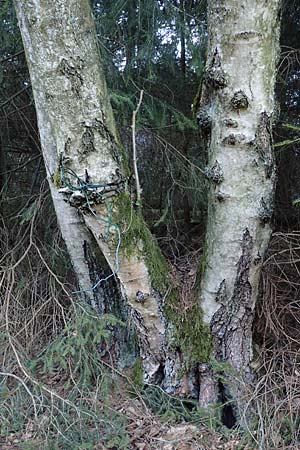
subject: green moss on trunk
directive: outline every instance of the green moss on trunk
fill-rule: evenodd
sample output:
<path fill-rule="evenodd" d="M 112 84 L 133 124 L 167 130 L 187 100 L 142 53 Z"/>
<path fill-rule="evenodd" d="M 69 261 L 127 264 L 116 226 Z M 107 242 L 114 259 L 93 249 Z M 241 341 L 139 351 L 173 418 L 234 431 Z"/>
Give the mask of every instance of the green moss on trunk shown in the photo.
<path fill-rule="evenodd" d="M 132 367 L 131 372 L 131 380 L 135 388 L 139 391 L 143 390 L 144 384 L 144 374 L 142 360 L 139 356 L 136 360 Z"/>
<path fill-rule="evenodd" d="M 152 236 L 141 214 L 134 210 L 129 193 L 123 192 L 114 200 L 114 222 L 120 226 L 122 233 L 122 242 L 121 249 L 127 257 L 137 253 L 137 249 L 141 256 L 143 256 L 147 265 L 152 285 L 158 291 L 161 296 L 165 296 L 163 309 L 166 318 L 173 326 L 172 340 L 171 345 L 174 347 L 180 348 L 183 355 L 185 370 L 194 367 L 197 363 L 201 363 L 205 362 L 209 359 L 212 345 L 210 330 L 208 326 L 203 323 L 201 309 L 196 298 L 191 302 L 192 306 L 185 311 L 182 307 L 179 287 L 170 276 L 170 268 L 158 245 Z"/>
<path fill-rule="evenodd" d="M 127 192 L 121 192 L 114 201 L 113 210 L 114 208 L 114 222 L 118 224 L 121 230 L 122 236 L 121 251 L 128 257 L 138 253 L 144 258 L 149 272 L 151 282 L 154 288 L 161 294 L 169 291 L 172 284 L 169 273 L 169 266 L 149 230 L 140 212 L 134 210 L 130 196 Z"/>
<path fill-rule="evenodd" d="M 200 307 L 195 299 L 192 303 L 191 307 L 184 311 L 179 298 L 175 299 L 169 298 L 164 309 L 167 318 L 174 325 L 172 346 L 180 348 L 183 356 L 184 369 L 188 370 L 196 366 L 197 364 L 207 362 L 210 358 L 212 346 L 212 340 L 209 327 L 203 323 L 202 312 Z"/>

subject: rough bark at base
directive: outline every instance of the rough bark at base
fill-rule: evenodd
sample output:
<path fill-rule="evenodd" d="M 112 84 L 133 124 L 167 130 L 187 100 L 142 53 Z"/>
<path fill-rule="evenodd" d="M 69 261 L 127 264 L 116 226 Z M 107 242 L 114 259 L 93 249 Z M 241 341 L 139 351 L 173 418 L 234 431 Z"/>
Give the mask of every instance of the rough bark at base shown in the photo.
<path fill-rule="evenodd" d="M 201 307 L 204 313 L 204 320 L 210 327 L 214 342 L 212 356 L 219 362 L 226 362 L 234 369 L 228 377 L 227 394 L 242 406 L 242 384 L 251 382 L 252 376 L 250 366 L 252 355 L 252 330 L 253 311 L 257 297 L 261 266 L 271 233 L 270 222 L 272 214 L 275 174 L 272 146 L 272 117 L 274 106 L 274 91 L 279 31 L 279 0 L 243 0 L 212 1 L 208 1 L 208 25 L 209 33 L 207 65 L 199 113 L 200 124 L 210 125 L 207 177 L 210 183 L 208 217 L 204 269 L 201 287 Z M 200 404 L 207 405 L 218 400 L 219 391 L 217 378 L 213 376 L 210 368 L 208 364 L 201 369 Z"/>
<path fill-rule="evenodd" d="M 127 300 L 137 331 L 142 359 L 144 364 L 145 374 L 145 382 L 150 383 L 154 383 L 160 375 L 160 369 L 163 365 L 165 356 L 164 352 L 165 330 L 165 325 L 160 305 L 161 299 L 160 294 L 153 289 L 149 275 L 149 271 L 145 262 L 138 252 L 128 257 L 121 252 L 119 255 L 119 268 L 116 274 L 120 282 L 120 286 Z M 104 256 L 111 266 L 112 271 L 116 270 L 113 254 L 115 245 L 111 245 L 100 237 L 106 234 L 106 225 L 102 223 L 93 216 L 86 214 L 85 219 L 86 226 L 90 229 Z"/>

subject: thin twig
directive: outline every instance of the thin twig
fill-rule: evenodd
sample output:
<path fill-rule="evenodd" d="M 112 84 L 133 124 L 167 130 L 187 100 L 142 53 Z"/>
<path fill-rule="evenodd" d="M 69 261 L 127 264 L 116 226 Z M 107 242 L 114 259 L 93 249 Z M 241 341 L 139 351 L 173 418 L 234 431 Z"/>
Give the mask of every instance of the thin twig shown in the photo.
<path fill-rule="evenodd" d="M 36 402 L 34 398 L 34 396 L 28 387 L 23 379 L 16 375 L 12 373 L 6 372 L 0 372 L 0 376 L 5 377 L 10 377 L 15 379 L 20 382 L 30 397 L 31 398 L 34 410 L 35 419 L 37 420 L 38 418 L 37 407 Z"/>
<path fill-rule="evenodd" d="M 132 135 L 133 157 L 133 165 L 135 178 L 136 188 L 137 203 L 140 208 L 141 205 L 141 192 L 142 192 L 140 184 L 138 171 L 137 164 L 136 143 L 136 117 L 140 108 L 142 102 L 144 91 L 142 90 L 141 89 L 140 94 L 139 101 L 137 107 L 133 112 L 132 117 Z"/>
<path fill-rule="evenodd" d="M 24 53 L 24 50 L 20 50 L 20 51 L 12 55 L 6 57 L 0 60 L 0 64 L 2 64 L 8 61 L 13 59 L 18 56 Z"/>
<path fill-rule="evenodd" d="M 5 101 L 0 105 L 0 109 L 4 108 L 6 105 L 13 101 L 13 99 L 14 99 L 30 88 L 32 88 L 31 87 L 30 83 L 28 86 L 26 86 L 13 95 Z"/>

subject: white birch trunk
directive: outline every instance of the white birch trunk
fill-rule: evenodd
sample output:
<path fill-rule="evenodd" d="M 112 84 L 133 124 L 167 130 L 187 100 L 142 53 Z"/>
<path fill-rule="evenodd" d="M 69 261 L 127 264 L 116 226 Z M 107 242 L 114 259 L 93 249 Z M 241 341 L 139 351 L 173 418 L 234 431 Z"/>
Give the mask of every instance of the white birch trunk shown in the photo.
<path fill-rule="evenodd" d="M 208 28 L 209 32 L 207 65 L 198 117 L 199 125 L 207 129 L 211 127 L 209 140 L 208 163 L 206 174 L 209 181 L 209 204 L 204 268 L 201 286 L 201 305 L 204 315 L 204 321 L 210 326 L 213 338 L 213 356 L 219 361 L 229 363 L 236 372 L 228 389 L 231 396 L 238 397 L 235 378 L 242 378 L 246 383 L 252 380 L 250 365 L 252 357 L 252 329 L 253 312 L 257 297 L 262 263 L 271 233 L 270 222 L 272 214 L 275 177 L 275 170 L 272 146 L 272 117 L 274 109 L 274 87 L 276 75 L 276 64 L 279 47 L 279 0 L 208 0 Z M 200 370 L 200 402 L 204 405 L 216 401 L 219 388 L 208 365 L 201 365 Z"/>
<path fill-rule="evenodd" d="M 224 0 L 210 1 L 208 6 L 209 38 L 207 72 L 199 119 L 206 127 L 211 120 L 211 133 L 207 176 L 210 182 L 208 224 L 205 268 L 201 288 L 201 307 L 204 313 L 204 322 L 210 326 L 214 342 L 213 356 L 220 361 L 229 362 L 236 371 L 242 372 L 246 380 L 251 378 L 250 364 L 252 356 L 251 328 L 253 311 L 257 295 L 261 265 L 271 232 L 269 224 L 272 209 L 275 175 L 271 142 L 271 124 L 274 105 L 274 89 L 276 58 L 278 50 L 278 0 Z M 98 256 L 100 250 L 113 273 L 117 268 L 116 260 L 117 232 L 112 226 L 110 239 L 105 239 L 107 224 L 98 218 L 110 219 L 104 202 L 92 204 L 96 217 L 82 207 L 86 199 L 80 192 L 74 195 L 61 193 L 55 181 L 61 168 L 72 171 L 89 183 L 106 185 L 105 191 L 113 203 L 125 189 L 126 181 L 115 125 L 100 62 L 95 31 L 88 0 L 15 0 L 16 8 L 30 72 L 36 107 L 43 153 L 53 200 L 60 226 L 82 290 L 90 302 L 103 303 L 97 292 L 89 290 L 96 282 L 97 271 L 103 272 Z M 172 325 L 168 328 L 162 313 L 161 295 L 154 288 L 142 243 L 138 242 L 130 257 L 120 252 L 116 276 L 132 316 L 137 332 L 145 374 L 145 381 L 156 382 L 162 376 L 162 384 L 170 393 L 182 385 L 179 374 L 183 356 L 166 348 L 166 333 L 172 334 Z M 218 398 L 218 386 L 209 366 L 203 363 L 199 369 L 200 385 L 200 402 L 205 405 Z M 105 297 L 105 286 L 100 295 Z M 193 330 L 193 316 L 191 322 L 191 334 Z"/>
<path fill-rule="evenodd" d="M 108 219 L 108 211 L 103 201 L 95 207 L 97 217 L 82 209 L 82 203 L 87 199 L 80 192 L 73 194 L 63 194 L 55 182 L 61 169 L 71 170 L 88 183 L 105 185 L 106 197 L 114 198 L 125 189 L 126 181 L 123 169 L 120 147 L 98 52 L 96 34 L 90 7 L 89 0 L 14 0 L 30 73 L 36 108 L 42 148 L 48 179 L 59 224 L 80 284 L 80 288 L 91 302 L 97 302 L 97 290 L 90 290 L 95 283 L 96 266 L 91 271 L 91 262 L 87 256 L 86 245 L 92 253 L 98 245 L 106 259 L 109 267 L 115 272 L 117 263 L 115 259 L 116 239 L 110 239 L 108 243 L 105 238 L 107 227 L 100 218 Z M 145 380 L 151 382 L 155 380 L 164 357 L 165 326 L 159 306 L 158 296 L 153 289 L 145 259 L 137 247 L 131 256 L 126 258 L 122 252 L 119 253 L 119 271 L 115 275 L 118 279 L 135 323 L 145 372 Z M 76 177 L 71 181 L 76 186 Z M 99 272 L 103 269 L 99 263 Z M 105 293 L 105 285 L 101 291 Z M 93 259 L 96 260 L 97 250 Z M 110 229 L 115 234 L 116 230 Z"/>

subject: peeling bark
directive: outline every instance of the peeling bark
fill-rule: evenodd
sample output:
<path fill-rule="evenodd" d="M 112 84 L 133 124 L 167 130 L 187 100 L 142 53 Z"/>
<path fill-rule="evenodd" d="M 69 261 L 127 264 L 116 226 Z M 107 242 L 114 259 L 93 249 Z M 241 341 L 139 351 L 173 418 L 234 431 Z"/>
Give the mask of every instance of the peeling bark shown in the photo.
<path fill-rule="evenodd" d="M 219 363 L 228 363 L 233 369 L 234 375 L 228 375 L 228 384 L 225 388 L 227 398 L 234 398 L 242 409 L 242 384 L 253 381 L 250 366 L 252 355 L 252 331 L 253 311 L 257 297 L 261 266 L 271 233 L 270 222 L 272 216 L 275 172 L 272 144 L 272 116 L 274 109 L 274 89 L 279 33 L 279 0 L 248 0 L 244 1 L 234 0 L 212 1 L 208 1 L 208 27 L 209 31 L 207 69 L 200 107 L 210 111 L 211 129 L 208 156 L 208 167 L 206 174 L 210 184 L 205 260 L 200 296 L 205 321 L 210 327 L 214 343 L 212 355 Z M 217 401 L 221 394 L 216 374 L 208 363 L 200 369 L 200 403 L 206 406 Z"/>

